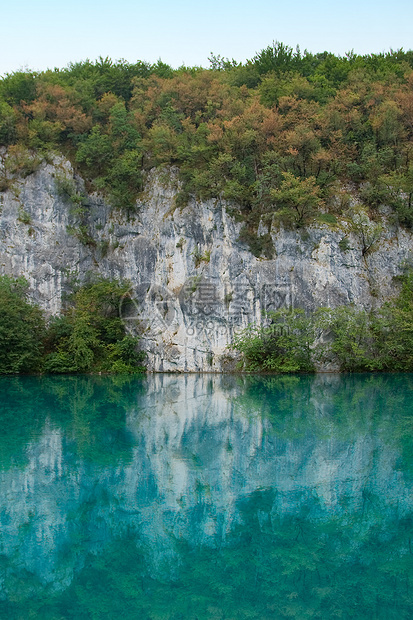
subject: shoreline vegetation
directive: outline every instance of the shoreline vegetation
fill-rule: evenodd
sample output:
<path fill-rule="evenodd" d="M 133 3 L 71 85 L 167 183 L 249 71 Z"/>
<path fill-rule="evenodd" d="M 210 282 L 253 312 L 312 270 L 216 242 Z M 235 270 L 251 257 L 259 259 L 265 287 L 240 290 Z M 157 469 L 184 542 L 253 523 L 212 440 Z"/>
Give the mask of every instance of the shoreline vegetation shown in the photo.
<path fill-rule="evenodd" d="M 126 304 L 125 297 L 130 285 L 102 279 L 97 279 L 81 287 L 74 285 L 71 294 L 67 296 L 62 314 L 51 319 L 48 325 L 40 308 L 27 300 L 27 284 L 24 278 L 13 279 L 7 276 L 0 276 L 0 374 L 36 373 L 57 374 L 94 372 L 99 373 L 130 374 L 144 371 L 142 364 L 145 355 L 139 348 L 139 339 L 127 334 L 119 313 L 121 302 Z"/>
<path fill-rule="evenodd" d="M 376 310 L 370 312 L 352 305 L 333 308 L 319 308 L 309 316 L 301 309 L 276 311 L 268 314 L 268 324 L 264 327 L 250 325 L 236 335 L 231 347 L 242 354 L 242 361 L 240 367 L 248 371 L 267 371 L 279 373 L 314 372 L 321 368 L 331 368 L 337 372 L 401 371 L 408 372 L 413 370 L 413 274 L 409 272 L 400 278 L 402 285 L 399 295 Z"/>
<path fill-rule="evenodd" d="M 65 68 L 40 72 L 18 71 L 0 78 L 0 193 L 12 189 L 19 180 L 35 172 L 44 161 L 51 163 L 58 152 L 68 159 L 85 182 L 86 192 L 98 191 L 114 208 L 132 215 L 152 169 L 177 169 L 176 206 L 183 207 L 190 200 L 224 200 L 229 214 L 242 224 L 240 238 L 256 257 L 273 257 L 271 233 L 280 226 L 299 230 L 318 223 L 334 227 L 340 219 L 348 221 L 361 240 L 363 257 L 375 250 L 376 232 L 385 224 L 413 229 L 413 52 L 400 49 L 381 54 L 359 55 L 351 52 L 342 57 L 328 52 L 312 53 L 275 42 L 244 63 L 211 54 L 209 68 L 183 66 L 175 70 L 161 61 L 154 64 L 103 59 L 74 63 Z M 127 284 L 100 279 L 73 290 L 64 303 L 63 313 L 47 325 L 41 310 L 27 300 L 25 280 L 0 277 L 0 374 L 95 372 L 131 373 L 145 370 L 138 339 L 126 334 L 117 306 Z M 312 372 L 322 363 L 344 371 L 413 370 L 412 275 L 405 272 L 399 297 L 371 313 L 351 306 L 319 310 L 309 317 L 301 310 L 268 314 L 264 328 L 252 325 L 238 335 L 232 347 L 243 357 L 243 371 Z M 56 188 L 82 222 L 87 222 L 89 203 L 74 181 L 63 173 L 56 176 Z M 83 244 L 93 243 L 86 225 L 81 223 L 75 233 Z M 22 208 L 19 218 L 28 225 L 31 221 Z M 341 249 L 345 252 L 349 241 L 344 235 Z"/>
<path fill-rule="evenodd" d="M 228 347 L 240 355 L 238 372 L 303 373 L 316 372 L 317 368 L 333 368 L 335 372 L 413 371 L 413 273 L 408 272 L 400 278 L 401 288 L 398 296 L 377 310 L 369 312 L 352 306 L 341 306 L 334 309 L 322 308 L 307 316 L 302 309 L 284 310 L 267 313 L 264 326 L 252 324 L 236 334 L 233 343 Z M 0 374 L 6 375 L 38 373 L 45 374 L 89 373 L 100 374 L 133 374 L 147 371 L 144 365 L 145 353 L 139 348 L 139 338 L 127 334 L 120 315 L 120 304 L 124 302 L 130 283 L 96 279 L 83 286 L 73 286 L 73 291 L 67 298 L 61 316 L 53 317 L 47 324 L 41 309 L 26 298 L 27 284 L 23 278 L 14 279 L 7 276 L 0 276 Z"/>

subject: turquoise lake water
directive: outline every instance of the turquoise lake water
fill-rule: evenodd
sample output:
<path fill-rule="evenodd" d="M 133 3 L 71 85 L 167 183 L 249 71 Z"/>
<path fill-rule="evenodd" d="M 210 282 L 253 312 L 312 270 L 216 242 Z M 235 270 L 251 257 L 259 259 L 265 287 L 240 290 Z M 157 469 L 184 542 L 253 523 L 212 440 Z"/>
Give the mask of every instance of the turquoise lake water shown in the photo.
<path fill-rule="evenodd" d="M 156 375 L 137 378 L 83 376 L 0 378 L 0 617 L 8 620 L 117 619 L 125 620 L 346 619 L 413 619 L 413 375 L 363 375 L 269 376 Z"/>

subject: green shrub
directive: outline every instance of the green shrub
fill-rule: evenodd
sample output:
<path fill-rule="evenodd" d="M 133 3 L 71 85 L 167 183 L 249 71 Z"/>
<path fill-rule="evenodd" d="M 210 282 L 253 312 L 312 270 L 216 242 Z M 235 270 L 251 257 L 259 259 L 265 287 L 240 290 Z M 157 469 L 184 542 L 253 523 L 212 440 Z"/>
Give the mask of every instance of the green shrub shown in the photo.
<path fill-rule="evenodd" d="M 22 208 L 20 207 L 18 211 L 18 221 L 27 225 L 31 225 L 32 223 L 32 218 L 30 214 Z"/>
<path fill-rule="evenodd" d="M 144 370 L 142 363 L 144 355 L 139 349 L 139 339 L 126 334 L 120 315 L 120 307 L 130 286 L 128 282 L 122 283 L 100 278 L 76 289 L 69 297 L 68 306 L 64 314 L 51 322 L 47 336 L 46 344 L 48 352 L 44 365 L 45 371 L 55 373 L 78 372 L 117 372 L 130 373 Z"/>
<path fill-rule="evenodd" d="M 316 355 L 320 360 L 333 358 L 338 362 L 341 371 L 352 371 L 383 370 L 383 362 L 378 355 L 376 338 L 372 329 L 372 322 L 370 314 L 353 306 L 343 306 L 335 309 L 323 308 L 319 309 L 314 316 L 314 320 L 316 327 L 327 335 L 329 339 L 325 339 L 317 346 Z"/>
<path fill-rule="evenodd" d="M 338 223 L 337 222 L 337 218 L 331 213 L 320 213 L 317 218 L 318 222 L 325 223 L 329 225 L 333 226 Z"/>
<path fill-rule="evenodd" d="M 339 242 L 338 245 L 340 250 L 343 252 L 349 251 L 351 248 L 347 237 L 343 237 Z"/>
<path fill-rule="evenodd" d="M 320 308 L 307 319 L 300 310 L 290 311 L 286 310 L 268 314 L 272 323 L 264 328 L 252 324 L 236 335 L 232 347 L 243 354 L 243 366 L 245 370 L 258 371 L 262 370 L 280 372 L 312 371 L 314 364 L 336 363 L 343 372 L 378 371 L 413 371 L 413 275 L 408 273 L 402 277 L 402 287 L 399 296 L 374 312 L 369 312 L 351 305 L 334 308 Z"/>
<path fill-rule="evenodd" d="M 12 145 L 8 150 L 8 155 L 5 160 L 5 171 L 15 177 L 19 177 L 24 178 L 34 173 L 39 167 L 42 161 L 42 156 L 37 152 L 31 151 L 21 144 Z"/>
<path fill-rule="evenodd" d="M 210 250 L 206 250 L 206 251 L 202 253 L 199 249 L 198 247 L 192 252 L 191 256 L 193 256 L 196 269 L 200 266 L 201 262 L 209 263 L 210 262 L 211 252 Z"/>
<path fill-rule="evenodd" d="M 310 371 L 314 369 L 311 357 L 311 344 L 313 339 L 310 320 L 306 318 L 302 310 L 281 310 L 267 314 L 271 321 L 270 325 L 263 327 L 251 325 L 237 334 L 231 347 L 244 354 L 244 360 L 243 367 L 249 371 L 263 370 L 277 372 L 285 372 Z"/>

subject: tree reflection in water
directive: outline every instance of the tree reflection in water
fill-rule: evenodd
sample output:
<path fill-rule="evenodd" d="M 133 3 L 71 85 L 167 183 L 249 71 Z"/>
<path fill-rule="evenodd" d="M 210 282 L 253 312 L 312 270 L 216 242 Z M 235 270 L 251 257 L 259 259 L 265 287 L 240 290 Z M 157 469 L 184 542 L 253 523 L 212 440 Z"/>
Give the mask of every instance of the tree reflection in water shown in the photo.
<path fill-rule="evenodd" d="M 413 430 L 412 376 L 398 375 L 331 375 L 280 377 L 185 376 L 163 375 L 139 378 L 97 377 L 27 378 L 1 379 L 0 492 L 1 513 L 0 608 L 1 618 L 82 619 L 165 619 L 384 618 L 407 619 L 413 616 L 412 494 Z"/>

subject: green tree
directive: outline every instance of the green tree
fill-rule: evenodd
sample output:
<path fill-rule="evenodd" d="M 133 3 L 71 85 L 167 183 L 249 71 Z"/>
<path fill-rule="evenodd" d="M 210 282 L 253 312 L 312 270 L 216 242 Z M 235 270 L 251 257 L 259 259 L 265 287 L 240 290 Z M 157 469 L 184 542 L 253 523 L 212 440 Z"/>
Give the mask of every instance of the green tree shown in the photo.
<path fill-rule="evenodd" d="M 383 232 L 383 228 L 382 224 L 370 220 L 366 213 L 362 209 L 352 211 L 350 225 L 352 231 L 356 236 L 360 242 L 362 255 L 365 256 L 375 248 L 381 237 Z"/>
<path fill-rule="evenodd" d="M 283 180 L 279 189 L 271 190 L 271 194 L 276 206 L 276 216 L 282 221 L 290 225 L 294 225 L 300 227 L 308 223 L 314 216 L 317 211 L 324 203 L 320 195 L 320 188 L 316 185 L 315 178 L 312 176 L 306 179 L 301 179 L 288 172 L 283 172 Z"/>
<path fill-rule="evenodd" d="M 413 371 L 413 273 L 409 271 L 401 277 L 402 287 L 399 296 L 391 303 L 386 304 L 380 311 L 375 325 L 379 354 L 385 368 L 390 370 Z"/>
<path fill-rule="evenodd" d="M 4 101 L 0 101 L 0 144 L 5 145 L 13 144 L 17 138 L 16 120 L 17 116 L 16 112 L 9 104 Z"/>
<path fill-rule="evenodd" d="M 39 75 L 35 72 L 25 71 L 20 71 L 6 75 L 0 82 L 0 95 L 11 105 L 21 106 L 22 102 L 29 103 L 35 99 L 36 93 L 36 83 Z"/>
<path fill-rule="evenodd" d="M 413 225 L 413 166 L 411 163 L 405 170 L 399 169 L 379 178 L 379 182 L 386 185 L 388 201 L 393 208 L 400 223 L 411 228 Z"/>
<path fill-rule="evenodd" d="M 22 278 L 14 279 L 7 276 L 0 276 L 0 374 L 26 373 L 40 370 L 42 351 L 42 344 L 45 331 L 45 323 L 43 315 L 40 309 L 27 301 L 27 293 L 28 283 Z"/>
<path fill-rule="evenodd" d="M 77 152 L 76 157 L 77 162 L 84 164 L 88 172 L 94 176 L 101 176 L 106 172 L 113 157 L 113 147 L 110 139 L 107 135 L 103 133 L 98 125 L 95 125 L 92 129 L 92 131 L 80 146 Z"/>

